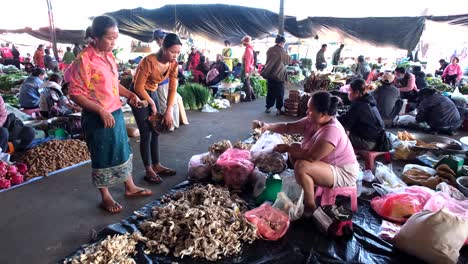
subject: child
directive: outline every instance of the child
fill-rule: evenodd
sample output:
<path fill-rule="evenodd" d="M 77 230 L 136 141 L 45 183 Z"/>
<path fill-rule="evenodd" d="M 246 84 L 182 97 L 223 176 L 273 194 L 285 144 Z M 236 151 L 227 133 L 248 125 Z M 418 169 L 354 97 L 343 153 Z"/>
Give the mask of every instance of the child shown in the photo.
<path fill-rule="evenodd" d="M 65 82 L 62 87 L 62 95 L 59 102 L 59 106 L 61 114 L 62 115 L 66 116 L 76 112 L 80 112 L 81 108 L 68 98 L 69 84 L 68 82 Z"/>

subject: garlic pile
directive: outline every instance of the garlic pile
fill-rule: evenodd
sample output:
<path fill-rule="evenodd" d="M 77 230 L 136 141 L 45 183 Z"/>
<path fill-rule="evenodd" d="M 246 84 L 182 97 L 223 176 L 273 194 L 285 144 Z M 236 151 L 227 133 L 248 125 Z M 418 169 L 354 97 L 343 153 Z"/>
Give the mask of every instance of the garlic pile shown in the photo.
<path fill-rule="evenodd" d="M 133 235 L 126 234 L 124 235 L 119 235 L 109 236 L 101 242 L 87 246 L 81 254 L 65 261 L 64 264 L 86 264 L 109 263 L 130 264 L 134 264 L 136 263 L 132 257 L 130 257 L 136 254 L 135 247 L 137 243 L 138 232 Z"/>
<path fill-rule="evenodd" d="M 242 213 L 246 209 L 244 201 L 229 193 L 227 189 L 210 185 L 196 185 L 185 191 L 174 194 L 170 199 L 166 198 L 161 201 L 168 201 L 167 204 L 153 208 L 153 217 L 139 225 L 144 237 L 143 239 L 148 249 L 145 253 L 172 254 L 177 257 L 187 256 L 204 258 L 211 261 L 218 260 L 225 256 L 233 255 L 241 251 L 242 242 L 252 242 L 257 238 L 256 227 L 246 220 Z"/>

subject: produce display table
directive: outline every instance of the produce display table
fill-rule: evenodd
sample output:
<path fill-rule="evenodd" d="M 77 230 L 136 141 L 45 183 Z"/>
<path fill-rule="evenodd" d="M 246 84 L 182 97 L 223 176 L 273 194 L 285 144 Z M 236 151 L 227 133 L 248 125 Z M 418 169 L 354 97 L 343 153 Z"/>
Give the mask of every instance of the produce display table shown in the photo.
<path fill-rule="evenodd" d="M 219 83 L 219 84 L 208 87 L 213 90 L 216 89 L 218 95 L 219 94 L 226 94 L 227 92 L 227 99 L 232 103 L 237 103 L 236 98 L 240 99 L 240 90 L 242 90 L 243 86 L 243 84 L 241 83 L 237 85 L 230 87 L 226 87 L 221 83 Z M 238 90 L 237 92 L 235 91 Z"/>

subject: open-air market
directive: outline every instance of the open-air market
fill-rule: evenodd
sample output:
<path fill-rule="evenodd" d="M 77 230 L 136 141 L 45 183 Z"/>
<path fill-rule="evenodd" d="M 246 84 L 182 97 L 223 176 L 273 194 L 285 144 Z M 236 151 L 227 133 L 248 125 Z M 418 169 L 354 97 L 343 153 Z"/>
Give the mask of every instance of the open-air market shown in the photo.
<path fill-rule="evenodd" d="M 468 263 L 468 163 L 468 3 L 453 0 L 416 2 L 396 0 L 386 6 L 370 1 L 307 2 L 296 0 L 253 1 L 237 0 L 228 4 L 211 0 L 189 1 L 101 1 L 19 0 L 15 4 L 24 8 L 23 19 L 17 19 L 18 13 L 4 11 L 0 19 L 0 221 L 0 263 L 341 263 Z"/>

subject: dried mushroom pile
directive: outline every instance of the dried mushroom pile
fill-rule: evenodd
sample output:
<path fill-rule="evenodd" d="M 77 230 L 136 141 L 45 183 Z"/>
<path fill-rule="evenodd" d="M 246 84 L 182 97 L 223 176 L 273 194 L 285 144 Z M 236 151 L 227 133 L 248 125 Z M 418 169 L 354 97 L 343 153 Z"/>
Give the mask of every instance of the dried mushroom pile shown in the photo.
<path fill-rule="evenodd" d="M 304 137 L 301 135 L 292 135 L 282 134 L 281 137 L 283 141 L 285 144 L 300 143 L 302 142 Z"/>
<path fill-rule="evenodd" d="M 136 263 L 132 256 L 135 255 L 135 248 L 137 243 L 137 237 L 134 235 L 124 234 L 126 235 L 121 235 L 107 236 L 107 238 L 99 243 L 93 244 L 85 248 L 83 253 L 68 260 L 64 261 L 64 264 L 86 264 L 109 263 L 130 264 L 134 264 Z"/>
<path fill-rule="evenodd" d="M 251 149 L 253 144 L 248 143 L 244 143 L 240 141 L 238 141 L 232 146 L 235 148 L 243 150 L 249 150 Z"/>
<path fill-rule="evenodd" d="M 211 145 L 208 150 L 209 150 L 209 152 L 213 154 L 217 157 L 218 157 L 222 154 L 228 149 L 233 147 L 231 142 L 228 140 L 222 140 Z"/>
<path fill-rule="evenodd" d="M 85 142 L 78 140 L 52 140 L 27 151 L 25 155 L 21 158 L 23 163 L 27 164 L 29 170 L 26 175 L 26 179 L 29 179 L 40 176 L 47 176 L 48 173 L 67 167 L 74 165 L 81 162 L 89 160 L 90 156 Z"/>
<path fill-rule="evenodd" d="M 195 185 L 187 191 L 177 193 L 169 198 L 163 199 L 167 204 L 153 208 L 153 217 L 140 225 L 144 238 L 142 238 L 148 249 L 147 253 L 167 254 L 171 253 L 176 257 L 190 256 L 202 258 L 212 261 L 228 256 L 239 253 L 243 242 L 253 242 L 257 237 L 255 227 L 246 220 L 242 213 L 245 209 L 245 202 L 234 195 L 232 196 L 227 189 L 210 185 Z"/>

